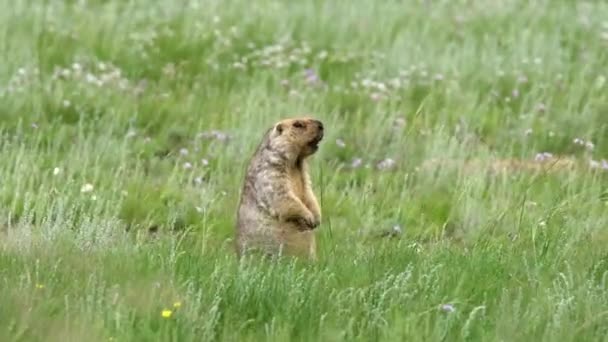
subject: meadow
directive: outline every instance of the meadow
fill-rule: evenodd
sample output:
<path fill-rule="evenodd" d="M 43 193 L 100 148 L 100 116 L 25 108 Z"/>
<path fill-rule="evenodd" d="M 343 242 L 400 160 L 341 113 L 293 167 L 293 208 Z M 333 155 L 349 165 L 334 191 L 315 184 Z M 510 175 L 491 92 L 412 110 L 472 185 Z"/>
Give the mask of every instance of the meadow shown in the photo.
<path fill-rule="evenodd" d="M 608 2 L 555 0 L 457 1 L 237 1 L 0 0 L 0 341 L 268 341 L 607 341 L 608 327 Z M 313 184 L 322 206 L 323 221 L 318 230 L 319 261 L 314 263 L 284 259 L 274 262 L 236 261 L 233 246 L 235 213 L 246 162 L 267 128 L 282 117 L 313 115 L 325 123 L 325 137 L 311 163 Z M 487 172 L 494 160 L 514 160 L 533 164 L 551 156 L 573 158 L 580 166 L 568 170 Z"/>

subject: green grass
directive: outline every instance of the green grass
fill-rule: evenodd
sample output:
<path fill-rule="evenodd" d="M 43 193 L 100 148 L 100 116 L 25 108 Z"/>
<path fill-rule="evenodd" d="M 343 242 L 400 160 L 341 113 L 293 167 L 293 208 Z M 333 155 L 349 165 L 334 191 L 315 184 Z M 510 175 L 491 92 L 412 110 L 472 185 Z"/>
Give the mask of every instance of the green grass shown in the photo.
<path fill-rule="evenodd" d="M 415 171 L 427 159 L 533 158 L 539 152 L 574 156 L 583 161 L 608 159 L 608 3 L 597 1 L 333 1 L 194 1 L 22 1 L 0 0 L 0 44 L 0 341 L 205 341 L 316 340 L 447 341 L 458 340 L 509 341 L 603 341 L 608 334 L 608 170 L 538 174 L 522 173 L 494 176 L 447 167 L 427 172 Z M 310 167 L 325 218 L 318 231 L 319 263 L 309 264 L 286 259 L 275 263 L 236 262 L 232 243 L 236 208 L 245 164 L 266 128 L 280 118 L 310 113 L 324 121 L 327 135 Z M 398 224 L 403 232 L 396 238 L 380 238 L 379 234 Z M 595 144 L 591 149 L 572 143 L 576 137 Z M 390 157 L 392 168 L 382 170 L 375 166 Z M 308 82 L 307 68 L 317 74 L 318 82 Z M 359 157 L 361 167 L 348 168 Z"/>

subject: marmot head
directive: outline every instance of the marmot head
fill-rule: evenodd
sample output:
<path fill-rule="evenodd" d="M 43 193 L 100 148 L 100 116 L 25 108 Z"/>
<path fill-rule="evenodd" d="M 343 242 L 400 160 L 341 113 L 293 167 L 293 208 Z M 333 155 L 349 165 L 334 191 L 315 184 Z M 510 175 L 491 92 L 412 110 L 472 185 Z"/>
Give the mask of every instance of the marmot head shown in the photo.
<path fill-rule="evenodd" d="M 313 118 L 307 117 L 300 117 L 282 120 L 276 123 L 273 128 L 270 135 L 270 144 L 271 148 L 283 152 L 288 159 L 302 159 L 313 154 L 318 150 L 318 146 L 323 137 L 324 128 L 322 122 Z"/>

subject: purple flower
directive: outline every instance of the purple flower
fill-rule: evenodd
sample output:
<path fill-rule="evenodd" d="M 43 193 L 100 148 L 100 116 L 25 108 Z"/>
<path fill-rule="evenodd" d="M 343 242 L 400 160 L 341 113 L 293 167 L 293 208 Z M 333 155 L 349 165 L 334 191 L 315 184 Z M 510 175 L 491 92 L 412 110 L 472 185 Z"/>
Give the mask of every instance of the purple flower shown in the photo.
<path fill-rule="evenodd" d="M 547 152 L 537 153 L 534 159 L 537 162 L 542 162 L 548 159 L 550 159 L 554 156 L 550 153 Z"/>
<path fill-rule="evenodd" d="M 306 69 L 305 72 L 305 76 L 306 82 L 310 84 L 314 84 L 318 82 L 319 79 L 316 73 L 313 69 Z"/>

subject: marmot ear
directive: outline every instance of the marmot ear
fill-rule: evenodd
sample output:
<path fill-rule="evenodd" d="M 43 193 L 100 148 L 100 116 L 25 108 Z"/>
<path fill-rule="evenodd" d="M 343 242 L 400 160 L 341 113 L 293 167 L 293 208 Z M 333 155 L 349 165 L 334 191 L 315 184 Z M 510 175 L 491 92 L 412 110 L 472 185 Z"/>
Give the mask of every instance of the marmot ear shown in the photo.
<path fill-rule="evenodd" d="M 279 134 L 279 135 L 282 134 L 283 130 L 284 129 L 282 124 L 280 123 L 278 124 L 277 124 L 275 128 L 276 130 Z"/>

